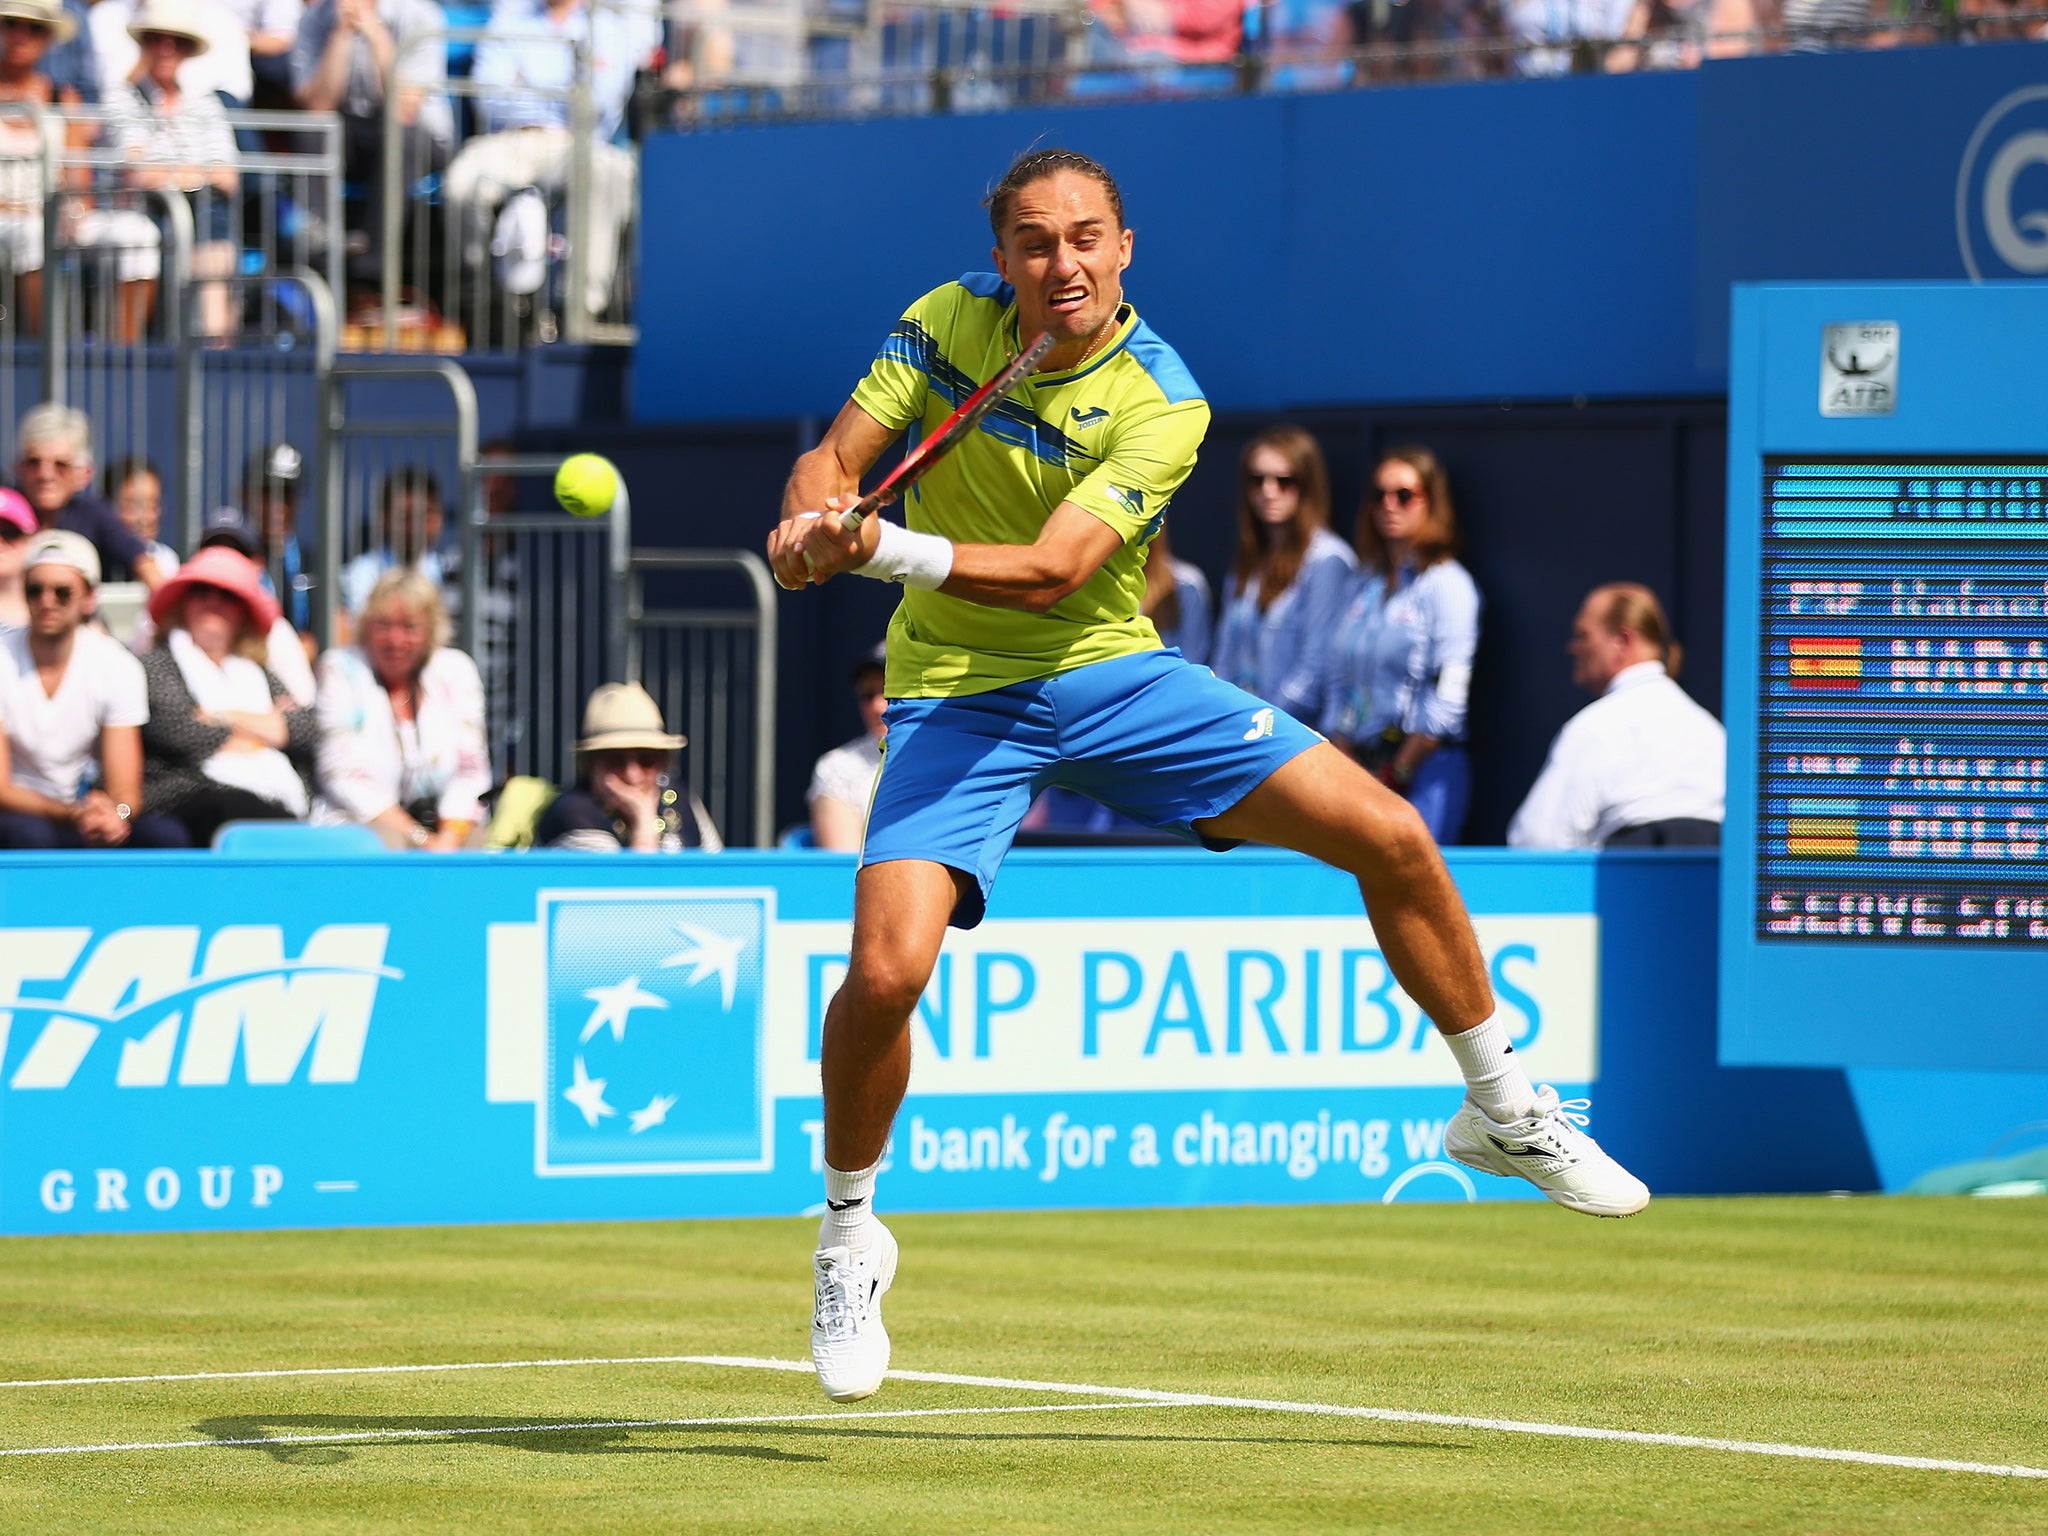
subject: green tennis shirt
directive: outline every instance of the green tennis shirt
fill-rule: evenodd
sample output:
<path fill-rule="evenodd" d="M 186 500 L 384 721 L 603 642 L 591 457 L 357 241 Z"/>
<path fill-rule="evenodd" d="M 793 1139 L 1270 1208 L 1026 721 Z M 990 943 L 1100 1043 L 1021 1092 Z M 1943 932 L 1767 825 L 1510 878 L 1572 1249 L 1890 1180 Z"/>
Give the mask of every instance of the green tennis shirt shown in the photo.
<path fill-rule="evenodd" d="M 1192 470 L 1211 413 L 1180 357 L 1124 305 L 1112 344 L 1073 370 L 1033 375 L 985 418 L 979 429 L 932 468 L 908 495 L 902 513 L 909 527 L 963 543 L 1029 545 L 1061 502 L 1073 502 L 1119 533 L 1123 544 L 1079 590 L 1043 614 L 987 606 L 928 590 L 906 587 L 888 632 L 886 686 L 890 697 L 939 697 L 979 693 L 1159 646 L 1157 631 L 1138 610 L 1145 587 L 1145 548 L 1162 524 L 1170 500 Z M 885 427 L 931 430 L 1020 351 L 1014 290 L 992 274 L 969 274 L 918 299 L 892 331 L 851 399 Z"/>

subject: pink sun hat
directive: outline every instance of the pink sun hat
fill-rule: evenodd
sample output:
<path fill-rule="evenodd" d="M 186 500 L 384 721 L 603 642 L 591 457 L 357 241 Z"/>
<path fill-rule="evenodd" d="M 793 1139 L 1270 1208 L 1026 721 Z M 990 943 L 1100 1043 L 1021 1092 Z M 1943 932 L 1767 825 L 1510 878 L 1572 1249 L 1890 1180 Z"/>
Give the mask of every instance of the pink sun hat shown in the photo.
<path fill-rule="evenodd" d="M 10 524 L 18 528 L 25 534 L 32 535 L 39 531 L 39 523 L 33 507 L 21 493 L 10 488 L 0 487 L 0 523 Z"/>
<path fill-rule="evenodd" d="M 201 548 L 150 596 L 148 610 L 151 620 L 161 628 L 167 615 L 195 585 L 213 586 L 233 594 L 249 609 L 258 634 L 267 634 L 281 613 L 275 598 L 264 589 L 261 568 L 253 561 L 223 544 Z"/>

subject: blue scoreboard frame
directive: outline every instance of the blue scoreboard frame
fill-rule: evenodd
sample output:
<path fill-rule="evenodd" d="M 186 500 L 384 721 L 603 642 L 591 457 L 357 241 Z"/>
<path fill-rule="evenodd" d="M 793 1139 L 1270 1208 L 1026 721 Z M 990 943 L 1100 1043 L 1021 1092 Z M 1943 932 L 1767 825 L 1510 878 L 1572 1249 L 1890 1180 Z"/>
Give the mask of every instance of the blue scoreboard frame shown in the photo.
<path fill-rule="evenodd" d="M 1724 1063 L 2048 1071 L 2048 284 L 1742 285 L 1734 291 L 1729 429 L 1726 716 L 1729 766 L 1720 914 L 1720 1053 Z"/>

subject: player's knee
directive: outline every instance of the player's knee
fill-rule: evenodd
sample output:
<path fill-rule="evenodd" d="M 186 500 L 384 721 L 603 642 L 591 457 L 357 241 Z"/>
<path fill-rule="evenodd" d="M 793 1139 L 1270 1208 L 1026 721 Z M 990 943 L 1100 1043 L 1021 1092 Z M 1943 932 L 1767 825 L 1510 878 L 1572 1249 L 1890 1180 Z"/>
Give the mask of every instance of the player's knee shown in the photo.
<path fill-rule="evenodd" d="M 1370 850 L 1369 861 L 1373 873 L 1402 880 L 1421 874 L 1440 857 L 1436 844 L 1420 813 L 1407 800 L 1392 796 L 1378 797 L 1365 816 L 1365 840 Z"/>
<path fill-rule="evenodd" d="M 899 954 L 859 956 L 844 983 L 849 1006 L 866 1022 L 907 1020 L 923 992 L 929 978 L 930 965 L 915 958 Z"/>

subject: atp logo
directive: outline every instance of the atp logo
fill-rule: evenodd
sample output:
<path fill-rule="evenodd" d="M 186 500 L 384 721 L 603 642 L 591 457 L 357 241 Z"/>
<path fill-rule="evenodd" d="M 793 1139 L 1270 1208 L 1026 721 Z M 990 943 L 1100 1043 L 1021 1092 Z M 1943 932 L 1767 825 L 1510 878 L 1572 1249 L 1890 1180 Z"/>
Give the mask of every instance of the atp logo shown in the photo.
<path fill-rule="evenodd" d="M 2014 91 L 1995 104 L 1980 121 L 1961 156 L 1955 191 L 1955 217 L 1959 252 L 1968 275 L 1974 282 L 2048 275 L 2048 86 L 2033 86 Z"/>
<path fill-rule="evenodd" d="M 765 1077 L 764 998 L 769 906 L 764 893 L 611 892 L 543 893 L 540 926 L 546 959 L 546 1074 L 537 1102 L 537 1171 L 544 1174 L 673 1173 L 762 1166 L 770 1154 Z"/>
<path fill-rule="evenodd" d="M 234 1080 L 237 1062 L 247 1085 L 284 1085 L 296 1081 L 339 1085 L 357 1081 L 379 983 L 403 976 L 384 964 L 387 926 L 336 924 L 313 929 L 295 958 L 287 954 L 283 928 L 274 925 L 222 926 L 201 946 L 202 930 L 195 926 L 130 927 L 99 934 L 88 928 L 0 929 L 0 1058 L 9 1091 L 61 1090 L 85 1080 L 124 1089 L 227 1085 Z"/>

